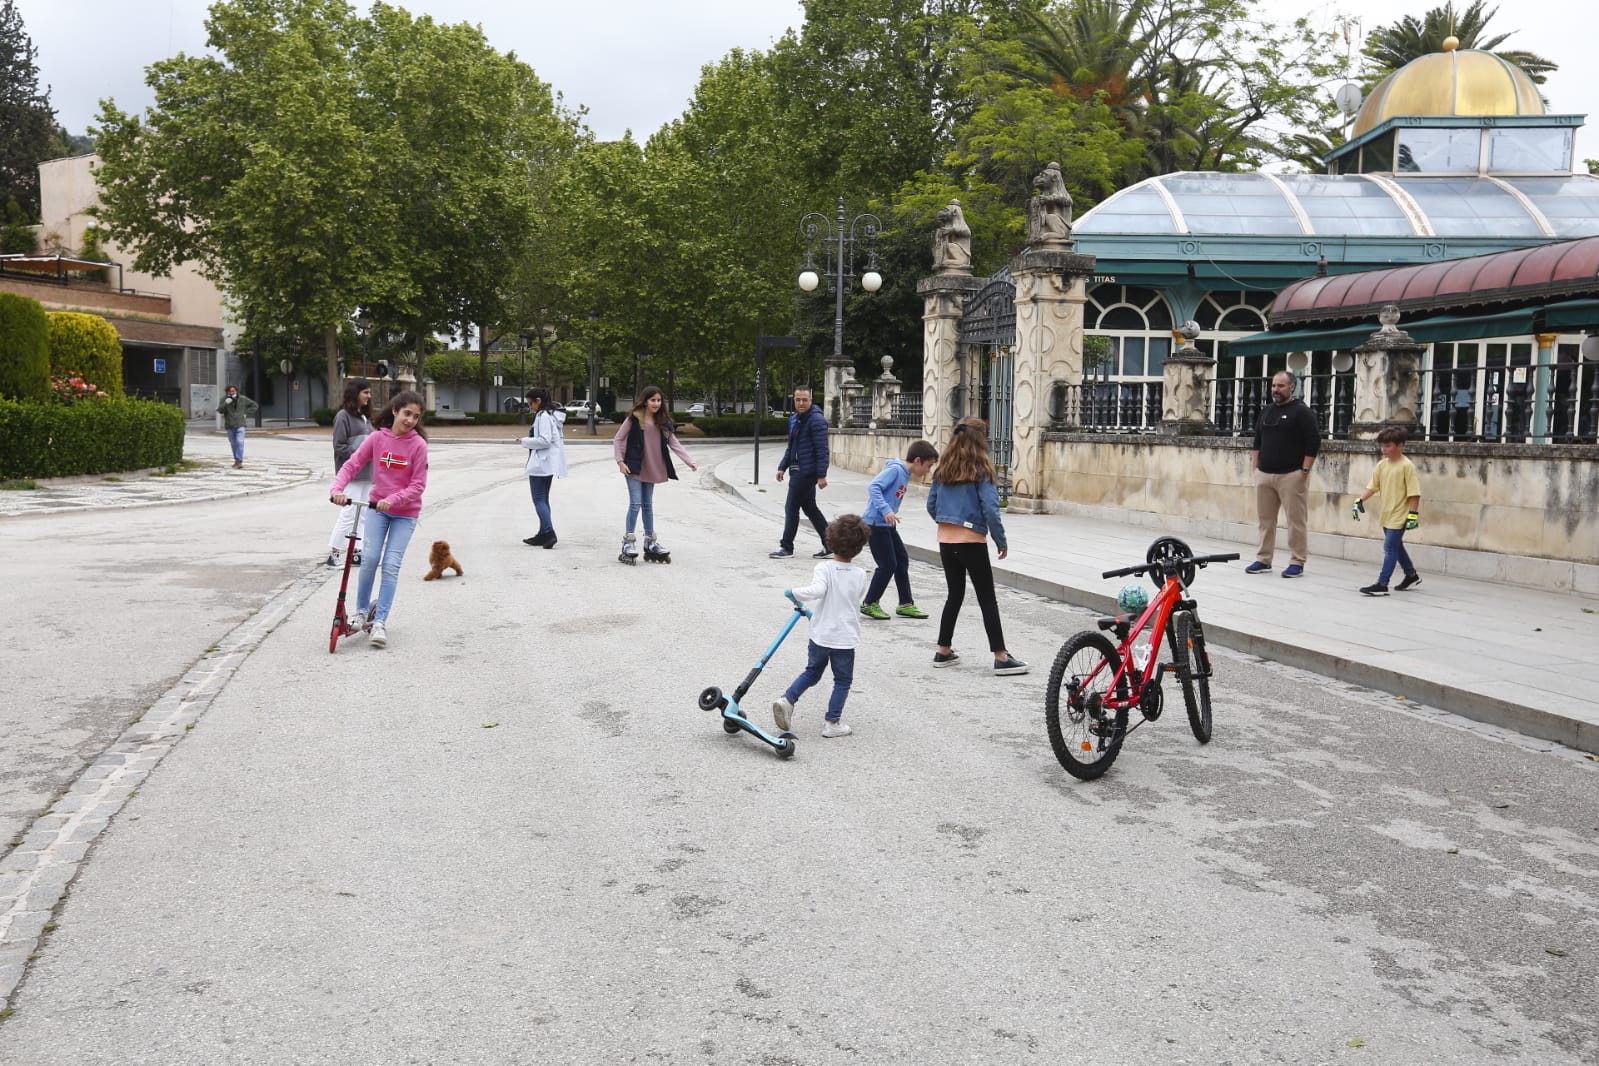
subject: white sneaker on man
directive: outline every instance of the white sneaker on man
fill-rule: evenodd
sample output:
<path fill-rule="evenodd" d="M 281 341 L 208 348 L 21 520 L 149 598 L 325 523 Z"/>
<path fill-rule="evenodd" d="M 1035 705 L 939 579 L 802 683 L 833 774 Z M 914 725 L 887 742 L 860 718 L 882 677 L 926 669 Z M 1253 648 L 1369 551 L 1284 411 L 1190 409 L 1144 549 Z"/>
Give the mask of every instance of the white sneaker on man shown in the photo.
<path fill-rule="evenodd" d="M 370 626 L 369 635 L 370 646 L 374 648 L 385 648 L 387 642 L 385 624 L 381 621 L 373 621 Z"/>
<path fill-rule="evenodd" d="M 847 736 L 852 733 L 851 727 L 840 720 L 836 722 L 832 721 L 825 721 L 820 735 L 825 738 L 833 738 Z"/>

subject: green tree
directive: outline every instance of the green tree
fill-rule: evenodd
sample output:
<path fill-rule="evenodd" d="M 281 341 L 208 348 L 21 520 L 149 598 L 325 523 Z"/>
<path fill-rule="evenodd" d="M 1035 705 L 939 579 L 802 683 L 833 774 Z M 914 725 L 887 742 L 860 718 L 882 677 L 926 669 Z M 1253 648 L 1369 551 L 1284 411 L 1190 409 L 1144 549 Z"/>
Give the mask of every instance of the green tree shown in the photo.
<path fill-rule="evenodd" d="M 1451 36 L 1458 38 L 1460 48 L 1492 52 L 1519 67 L 1537 84 L 1544 84 L 1548 74 L 1558 69 L 1556 63 L 1533 52 L 1500 48 L 1515 31 L 1488 36 L 1487 25 L 1497 13 L 1498 7 L 1487 8 L 1483 0 L 1473 0 L 1459 12 L 1452 1 L 1430 9 L 1422 17 L 1406 16 L 1391 25 L 1380 27 L 1369 35 L 1362 51 L 1368 63 L 1367 88 L 1417 58 L 1442 51 L 1445 39 Z"/>
<path fill-rule="evenodd" d="M 0 204 L 15 198 L 30 221 L 39 217 L 38 163 L 50 157 L 56 128 L 55 117 L 48 98 L 48 90 L 40 91 L 36 61 L 37 50 L 28 36 L 13 0 L 0 0 Z"/>
<path fill-rule="evenodd" d="M 25 401 L 46 402 L 50 393 L 49 370 L 49 326 L 45 311 L 37 300 L 7 292 L 0 292 L 0 397 Z"/>

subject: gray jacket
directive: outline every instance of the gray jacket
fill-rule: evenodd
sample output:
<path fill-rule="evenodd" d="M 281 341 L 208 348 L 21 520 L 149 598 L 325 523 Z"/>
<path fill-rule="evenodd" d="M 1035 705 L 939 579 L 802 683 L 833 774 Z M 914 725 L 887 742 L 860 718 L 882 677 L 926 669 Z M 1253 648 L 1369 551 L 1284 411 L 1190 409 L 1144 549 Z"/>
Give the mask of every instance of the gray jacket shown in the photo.
<path fill-rule="evenodd" d="M 341 408 L 335 415 L 333 430 L 333 446 L 335 458 L 335 471 L 339 470 L 356 451 L 364 437 L 373 432 L 374 427 L 365 415 L 352 415 L 348 410 Z M 369 462 L 350 480 L 355 481 L 370 482 L 374 476 Z"/>

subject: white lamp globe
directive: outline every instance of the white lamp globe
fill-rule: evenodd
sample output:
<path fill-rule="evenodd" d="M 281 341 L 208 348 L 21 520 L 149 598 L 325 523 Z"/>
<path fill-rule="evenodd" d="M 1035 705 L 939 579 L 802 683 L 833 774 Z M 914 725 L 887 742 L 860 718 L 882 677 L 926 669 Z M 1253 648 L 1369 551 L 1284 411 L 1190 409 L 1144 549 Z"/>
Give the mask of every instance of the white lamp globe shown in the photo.
<path fill-rule="evenodd" d="M 863 289 L 870 293 L 878 292 L 882 284 L 882 276 L 876 271 L 868 271 L 862 275 L 861 281 Z"/>
<path fill-rule="evenodd" d="M 809 292 L 814 291 L 817 287 L 819 283 L 819 278 L 817 273 L 813 270 L 807 269 L 800 274 L 798 280 L 799 287 L 804 291 Z"/>

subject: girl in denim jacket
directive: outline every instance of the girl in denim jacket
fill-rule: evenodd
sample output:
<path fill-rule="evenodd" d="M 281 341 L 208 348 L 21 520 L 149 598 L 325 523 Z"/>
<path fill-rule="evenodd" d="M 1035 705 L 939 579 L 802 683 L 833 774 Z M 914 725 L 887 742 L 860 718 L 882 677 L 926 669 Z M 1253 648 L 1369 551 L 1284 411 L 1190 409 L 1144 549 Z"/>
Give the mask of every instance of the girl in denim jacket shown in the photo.
<path fill-rule="evenodd" d="M 952 666 L 960 660 L 952 645 L 954 627 L 963 603 L 966 579 L 969 575 L 976 594 L 994 660 L 993 671 L 1000 675 L 1026 674 L 1027 664 L 1011 656 L 1006 648 L 999 615 L 987 543 L 987 534 L 992 533 L 1001 561 L 1007 557 L 1008 549 L 998 505 L 995 468 L 988 452 L 985 422 L 968 416 L 957 423 L 951 443 L 940 459 L 927 500 L 927 510 L 937 524 L 937 538 L 948 590 L 938 635 L 938 648 L 932 664 L 936 667 Z"/>

